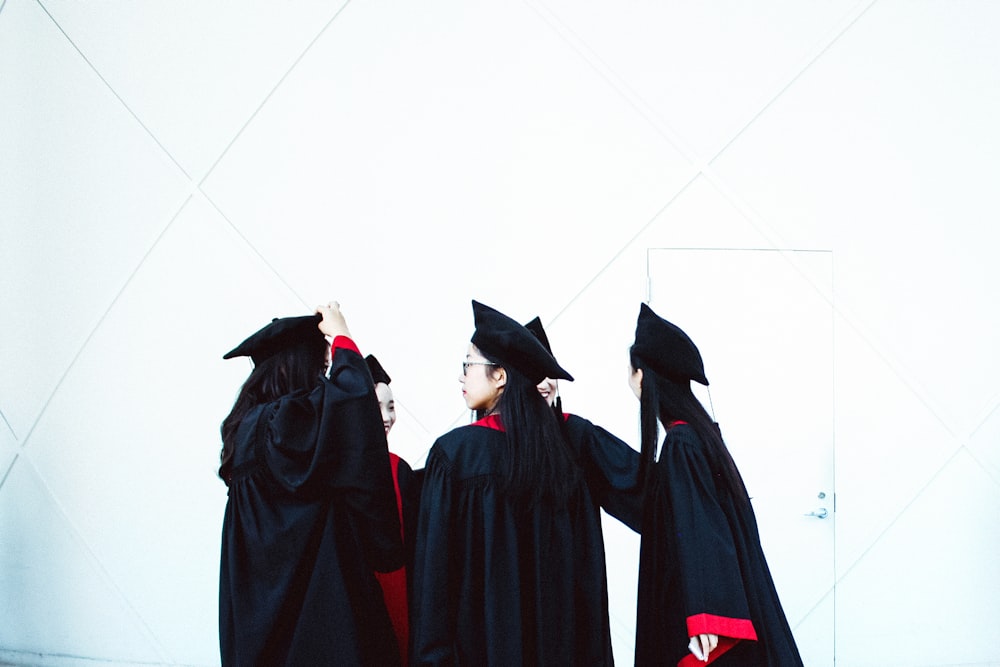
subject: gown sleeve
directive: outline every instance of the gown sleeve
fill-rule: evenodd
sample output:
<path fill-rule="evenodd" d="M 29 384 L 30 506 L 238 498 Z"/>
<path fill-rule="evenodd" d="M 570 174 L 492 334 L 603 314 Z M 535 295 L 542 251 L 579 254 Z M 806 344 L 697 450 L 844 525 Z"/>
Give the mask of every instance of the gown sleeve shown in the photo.
<path fill-rule="evenodd" d="M 637 533 L 641 532 L 643 505 L 641 489 L 636 485 L 640 457 L 639 453 L 626 443 L 606 430 L 582 418 L 570 415 L 567 420 L 571 436 L 582 440 L 581 447 L 589 487 L 597 502 L 606 512 L 620 521 Z"/>
<path fill-rule="evenodd" d="M 658 492 L 665 494 L 667 511 L 672 528 L 673 550 L 680 575 L 680 585 L 689 637 L 701 634 L 714 634 L 720 636 L 719 647 L 710 655 L 710 663 L 741 640 L 757 640 L 757 635 L 751 620 L 736 547 L 724 507 L 719 501 L 719 495 L 711 469 L 700 441 L 675 429 L 668 432 L 657 467 Z M 706 664 L 689 655 L 679 665 Z"/>
<path fill-rule="evenodd" d="M 413 586 L 411 627 L 412 647 L 411 665 L 454 665 L 454 639 L 455 617 L 457 606 L 451 589 L 452 565 L 449 556 L 451 552 L 451 525 L 454 508 L 453 484 L 450 473 L 450 460 L 436 448 L 432 448 L 424 470 L 417 526 L 413 573 Z"/>
<path fill-rule="evenodd" d="M 375 571 L 392 571 L 403 565 L 403 551 L 398 512 L 385 435 L 374 389 L 366 364 L 351 339 L 340 336 L 334 340 L 330 376 L 311 392 L 290 395 L 278 401 L 268 423 L 268 433 L 266 450 L 260 454 L 276 483 L 286 492 L 312 499 L 330 493 L 341 494 L 369 563 Z"/>

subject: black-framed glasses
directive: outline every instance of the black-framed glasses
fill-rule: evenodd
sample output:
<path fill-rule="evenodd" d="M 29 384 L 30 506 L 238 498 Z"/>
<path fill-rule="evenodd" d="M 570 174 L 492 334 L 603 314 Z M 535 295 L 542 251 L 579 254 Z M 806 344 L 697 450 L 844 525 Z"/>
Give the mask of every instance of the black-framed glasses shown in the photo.
<path fill-rule="evenodd" d="M 469 367 L 474 365 L 493 366 L 498 366 L 499 364 L 488 362 L 466 361 L 462 361 L 462 375 L 466 376 Z"/>

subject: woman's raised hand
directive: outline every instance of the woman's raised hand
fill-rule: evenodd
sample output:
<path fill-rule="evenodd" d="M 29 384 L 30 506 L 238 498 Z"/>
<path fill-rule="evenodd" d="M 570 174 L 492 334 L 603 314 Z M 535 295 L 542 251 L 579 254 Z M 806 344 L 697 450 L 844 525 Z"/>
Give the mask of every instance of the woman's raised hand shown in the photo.
<path fill-rule="evenodd" d="M 318 323 L 318 327 L 323 334 L 332 338 L 339 336 L 345 336 L 350 337 L 350 333 L 345 319 L 340 310 L 340 304 L 336 301 L 331 301 L 326 305 L 317 306 L 315 313 L 322 314 L 323 320 Z"/>

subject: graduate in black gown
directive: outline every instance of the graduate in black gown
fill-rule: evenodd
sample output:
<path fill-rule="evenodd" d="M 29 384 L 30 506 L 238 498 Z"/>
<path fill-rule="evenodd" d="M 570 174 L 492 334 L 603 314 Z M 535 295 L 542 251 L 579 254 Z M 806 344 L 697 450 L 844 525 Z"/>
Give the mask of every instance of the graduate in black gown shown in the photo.
<path fill-rule="evenodd" d="M 467 407 L 485 413 L 484 418 L 439 437 L 428 455 L 420 504 L 414 572 L 412 665 L 613 665 L 608 615 L 607 586 L 600 508 L 603 498 L 617 489 L 632 490 L 637 472 L 637 457 L 630 459 L 621 448 L 597 438 L 585 419 L 566 429 L 535 387 L 544 377 L 572 379 L 527 329 L 500 312 L 473 301 L 476 328 L 460 376 Z"/>
<path fill-rule="evenodd" d="M 335 302 L 311 316 L 275 319 L 224 357 L 250 356 L 255 364 L 222 428 L 222 463 L 219 474 L 230 489 L 223 525 L 220 573 L 220 647 L 223 666 L 338 665 L 400 665 L 398 648 L 374 571 L 392 571 L 403 564 L 403 546 L 385 436 L 371 376 Z"/>
<path fill-rule="evenodd" d="M 422 471 L 414 472 L 409 464 L 390 450 L 389 458 L 404 543 L 407 553 L 406 565 L 394 571 L 374 574 L 382 589 L 386 605 L 398 643 L 402 664 L 408 664 L 409 630 L 409 572 L 412 568 L 413 538 Z M 373 379 L 384 430 L 387 437 L 396 420 L 395 402 L 391 386 L 391 378 L 375 356 L 368 354 L 365 359 Z"/>
<path fill-rule="evenodd" d="M 640 473 L 646 496 L 641 541 L 636 638 L 636 665 L 679 665 L 683 667 L 709 663 L 721 666 L 774 667 L 803 665 L 781 605 L 761 547 L 753 509 L 740 475 L 713 420 L 691 391 L 691 380 L 708 385 L 700 353 L 687 335 L 679 328 L 655 314 L 645 303 L 641 305 L 630 360 L 632 371 L 630 384 L 641 403 L 642 459 Z M 658 436 L 658 421 L 667 429 L 658 460 L 654 459 Z"/>

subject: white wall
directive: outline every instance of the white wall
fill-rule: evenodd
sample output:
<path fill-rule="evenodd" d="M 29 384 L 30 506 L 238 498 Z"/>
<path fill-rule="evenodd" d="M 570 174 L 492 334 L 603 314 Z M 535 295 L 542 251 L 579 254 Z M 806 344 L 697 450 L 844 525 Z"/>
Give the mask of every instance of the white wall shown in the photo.
<path fill-rule="evenodd" d="M 418 466 L 435 436 L 466 418 L 456 381 L 476 298 L 523 320 L 541 314 L 561 361 L 579 380 L 564 389 L 566 405 L 635 441 L 635 404 L 624 384 L 625 352 L 646 287 L 647 247 L 819 249 L 833 252 L 835 326 L 836 586 L 816 601 L 818 611 L 835 604 L 836 662 L 842 665 L 1000 665 L 1000 570 L 993 559 L 1000 542 L 1000 366 L 996 260 L 1000 139 L 1000 4 L 986 0 L 786 0 L 710 2 L 483 1 L 242 3 L 0 0 L 0 313 L 0 661 L 41 664 L 217 664 L 216 603 L 219 531 L 226 490 L 215 476 L 219 425 L 249 367 L 220 355 L 272 316 L 296 314 L 338 298 L 363 351 L 376 353 L 390 372 L 401 415 L 389 445 Z M 637 539 L 616 533 L 610 577 L 616 598 L 615 643 L 620 664 L 631 663 L 630 575 Z M 696 275 L 691 290 L 719 277 Z"/>

